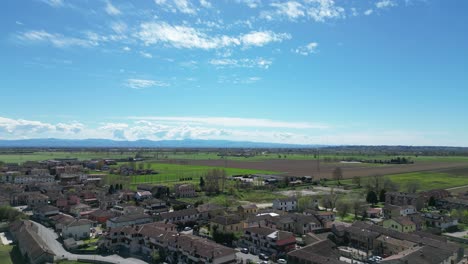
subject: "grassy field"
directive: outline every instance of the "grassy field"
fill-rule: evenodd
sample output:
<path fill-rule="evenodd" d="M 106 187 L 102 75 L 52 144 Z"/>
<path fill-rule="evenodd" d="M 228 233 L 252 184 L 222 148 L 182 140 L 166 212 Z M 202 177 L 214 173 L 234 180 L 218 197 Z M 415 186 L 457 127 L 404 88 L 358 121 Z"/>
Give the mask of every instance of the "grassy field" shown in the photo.
<path fill-rule="evenodd" d="M 146 183 L 156 184 L 159 183 L 169 183 L 175 184 L 179 182 L 181 178 L 192 178 L 192 182 L 198 183 L 200 178 L 209 170 L 217 168 L 226 170 L 228 176 L 240 174 L 253 174 L 257 173 L 268 174 L 275 174 L 278 172 L 269 171 L 245 169 L 202 166 L 156 163 L 151 163 L 151 169 L 159 172 L 159 174 L 149 175 L 126 176 L 114 175 L 111 174 L 106 177 L 105 182 L 106 184 L 110 184 L 118 182 L 124 182 L 134 187 L 139 184 Z"/>
<path fill-rule="evenodd" d="M 39 152 L 15 153 L 0 153 L 0 161 L 8 163 L 21 163 L 27 161 L 38 161 L 59 158 L 77 158 L 81 160 L 105 158 L 115 159 L 133 157 L 138 153 L 131 151 L 108 151 L 95 152 L 87 151 L 74 152 L 52 151 L 41 151 Z M 187 160 L 214 160 L 225 159 L 214 152 L 195 152 L 173 151 L 160 152 L 156 151 L 147 151 L 140 154 L 147 159 L 155 161 L 160 160 L 184 159 Z M 236 157 L 230 156 L 225 158 L 229 160 L 250 161 L 257 161 L 277 159 L 281 156 L 281 159 L 294 160 L 316 160 L 317 156 L 313 154 L 302 154 L 268 153 L 266 154 L 261 154 L 251 157 Z M 369 159 L 386 160 L 396 157 L 393 155 L 385 155 L 335 154 L 320 155 L 320 159 L 333 159 L 344 160 L 353 159 L 358 160 Z M 464 161 L 468 162 L 468 157 L 460 156 L 409 156 L 414 162 L 460 162 Z"/>
<path fill-rule="evenodd" d="M 431 172 L 419 172 L 398 174 L 383 176 L 389 179 L 398 184 L 401 192 L 406 190 L 406 185 L 410 182 L 418 182 L 420 186 L 418 191 L 422 191 L 434 189 L 444 189 L 468 185 L 468 171 L 463 171 L 461 170 L 457 173 L 448 173 L 451 171 Z M 346 185 L 353 185 L 352 179 L 348 179 L 340 181 Z M 363 186 L 366 182 L 367 178 L 362 178 L 361 183 Z M 336 182 L 332 181 L 330 183 L 331 185 L 336 184 Z"/>
<path fill-rule="evenodd" d="M 3 264 L 20 264 L 24 263 L 18 248 L 14 246 L 10 245 L 2 245 L 0 242 L 0 263 Z"/>

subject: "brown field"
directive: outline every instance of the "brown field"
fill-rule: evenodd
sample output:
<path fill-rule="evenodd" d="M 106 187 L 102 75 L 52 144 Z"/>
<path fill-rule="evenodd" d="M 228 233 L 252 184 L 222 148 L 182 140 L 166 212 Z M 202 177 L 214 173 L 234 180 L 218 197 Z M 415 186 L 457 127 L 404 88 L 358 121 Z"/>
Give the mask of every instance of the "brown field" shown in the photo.
<path fill-rule="evenodd" d="M 316 160 L 279 160 L 251 161 L 197 160 L 186 160 L 182 161 L 184 165 L 192 165 L 211 166 L 250 169 L 274 171 L 290 176 L 313 176 L 316 178 L 332 178 L 332 172 L 337 166 L 342 168 L 344 178 L 351 178 L 355 176 L 364 177 L 378 175 L 384 175 L 423 171 L 433 171 L 464 168 L 468 167 L 468 163 L 464 162 L 424 162 L 412 164 L 400 165 L 380 165 L 360 164 L 338 163 L 330 163 L 320 162 L 320 172 Z M 173 160 L 169 163 L 177 163 L 178 161 Z"/>

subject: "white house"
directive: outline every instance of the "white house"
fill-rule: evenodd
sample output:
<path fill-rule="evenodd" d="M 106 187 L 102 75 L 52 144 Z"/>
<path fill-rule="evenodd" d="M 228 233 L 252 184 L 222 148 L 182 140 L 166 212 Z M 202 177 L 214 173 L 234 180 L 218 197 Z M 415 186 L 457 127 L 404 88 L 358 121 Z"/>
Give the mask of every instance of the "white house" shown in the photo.
<path fill-rule="evenodd" d="M 144 214 L 132 214 L 130 215 L 125 215 L 113 218 L 107 220 L 106 225 L 109 228 L 123 227 L 124 226 L 139 225 L 153 222 L 153 218 L 151 216 Z"/>
<path fill-rule="evenodd" d="M 74 238 L 75 240 L 88 239 L 90 235 L 90 230 L 93 225 L 93 222 L 89 220 L 85 219 L 80 219 L 72 222 L 67 225 L 63 226 L 62 233 L 62 237 L 67 238 Z"/>
<path fill-rule="evenodd" d="M 142 200 L 152 198 L 152 193 L 148 191 L 137 191 L 135 195 L 135 199 L 140 200 Z"/>
<path fill-rule="evenodd" d="M 297 209 L 298 203 L 296 198 L 294 197 L 288 197 L 290 198 L 279 199 L 275 199 L 273 202 L 273 209 L 277 210 L 286 211 L 296 211 Z"/>

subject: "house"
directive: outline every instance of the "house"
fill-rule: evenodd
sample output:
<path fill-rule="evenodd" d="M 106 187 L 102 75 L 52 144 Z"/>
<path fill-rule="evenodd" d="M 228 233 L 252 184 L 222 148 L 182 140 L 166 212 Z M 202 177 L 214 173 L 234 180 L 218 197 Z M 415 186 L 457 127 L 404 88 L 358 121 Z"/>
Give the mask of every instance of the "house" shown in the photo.
<path fill-rule="evenodd" d="M 174 186 L 175 192 L 175 196 L 179 198 L 188 198 L 195 197 L 196 195 L 195 188 L 193 184 L 178 184 Z"/>
<path fill-rule="evenodd" d="M 323 225 L 321 221 L 317 217 L 313 215 L 307 215 L 301 214 L 295 213 L 297 214 L 287 214 L 276 217 L 268 218 L 265 222 L 267 227 L 280 230 L 285 231 L 291 232 L 299 235 L 303 235 L 307 233 L 312 232 L 323 229 Z"/>
<path fill-rule="evenodd" d="M 342 264 L 346 262 L 339 261 L 341 256 L 336 245 L 332 241 L 328 240 L 324 240 L 322 241 L 318 241 L 305 247 L 292 251 L 287 254 L 287 263 L 294 264 Z"/>
<path fill-rule="evenodd" d="M 166 212 L 168 211 L 168 208 L 166 202 L 162 200 L 154 198 L 150 199 L 147 199 L 141 202 L 140 204 L 145 210 L 146 211 L 153 213 L 157 213 Z"/>
<path fill-rule="evenodd" d="M 128 215 L 124 215 L 117 217 L 112 218 L 108 220 L 107 219 L 106 225 L 108 228 L 112 228 L 125 226 L 138 225 L 145 224 L 153 222 L 153 218 L 151 216 L 144 214 L 132 214 Z"/>
<path fill-rule="evenodd" d="M 22 256 L 26 259 L 27 263 L 34 264 L 53 263 L 55 259 L 55 255 L 38 233 L 37 227 L 33 225 L 32 221 L 23 220 L 19 220 L 14 222 L 10 225 L 10 230 L 12 233 L 14 239 L 17 243 Z"/>
<path fill-rule="evenodd" d="M 418 247 L 413 247 L 406 250 L 402 251 L 395 255 L 393 255 L 382 260 L 380 263 L 385 264 L 395 264 L 418 263 L 443 264 L 453 263 L 457 263 L 456 259 L 455 259 L 450 251 L 440 248 L 429 246 L 420 246 Z"/>
<path fill-rule="evenodd" d="M 89 205 L 85 204 L 80 204 L 82 203 L 71 206 L 69 210 L 70 214 L 71 214 L 78 217 L 88 215 L 92 212 L 92 208 Z"/>
<path fill-rule="evenodd" d="M 93 225 L 93 222 L 89 220 L 85 219 L 75 219 L 74 221 L 68 224 L 63 226 L 62 231 L 62 237 L 65 238 L 74 238 L 75 240 L 88 239 L 90 236 L 90 230 Z"/>
<path fill-rule="evenodd" d="M 383 221 L 383 227 L 386 228 L 394 230 L 399 232 L 406 233 L 416 231 L 416 224 L 412 221 L 411 221 L 409 217 L 400 216 L 398 217 L 393 218 Z"/>
<path fill-rule="evenodd" d="M 33 210 L 33 215 L 39 219 L 45 220 L 46 218 L 59 214 L 59 210 L 57 207 L 49 205 L 43 205 L 45 206 L 38 207 Z"/>
<path fill-rule="evenodd" d="M 13 206 L 27 205 L 31 207 L 38 207 L 46 205 L 50 202 L 48 196 L 43 194 L 39 192 L 25 192 L 23 193 L 19 193 L 13 194 L 10 200 L 10 204 Z"/>
<path fill-rule="evenodd" d="M 95 210 L 88 215 L 88 219 L 89 219 L 96 222 L 100 224 L 103 224 L 107 222 L 107 220 L 111 219 L 112 218 L 116 216 L 111 212 L 106 210 Z"/>
<path fill-rule="evenodd" d="M 465 210 L 468 209 L 468 201 L 467 199 L 451 198 L 446 198 L 437 201 L 436 204 L 440 207 L 447 210 L 456 210 L 461 209 Z"/>
<path fill-rule="evenodd" d="M 219 215 L 223 215 L 225 212 L 225 207 L 215 204 L 208 203 L 206 204 L 202 204 L 197 207 L 197 209 L 199 213 L 201 218 L 205 220 L 208 220 L 215 217 Z"/>
<path fill-rule="evenodd" d="M 149 199 L 153 197 L 151 192 L 149 191 L 137 191 L 135 194 L 135 198 L 136 200 L 140 200 L 140 201 L 142 200 Z"/>
<path fill-rule="evenodd" d="M 210 229 L 214 231 L 215 229 L 217 232 L 224 233 L 229 233 L 242 232 L 243 230 L 243 224 L 240 217 L 236 215 L 229 215 L 225 216 L 217 216 L 210 221 Z"/>
<path fill-rule="evenodd" d="M 188 208 L 190 209 L 187 209 L 176 211 L 165 213 L 161 213 L 159 216 L 161 219 L 170 223 L 185 223 L 193 221 L 197 221 L 199 219 L 200 215 L 197 209 L 192 208 Z"/>
<path fill-rule="evenodd" d="M 374 247 L 372 248 L 376 249 L 376 253 L 380 256 L 389 256 L 400 253 L 401 252 L 408 249 L 415 247 L 417 244 L 410 241 L 399 239 L 394 238 L 390 236 L 382 235 L 375 239 L 374 242 Z"/>
<path fill-rule="evenodd" d="M 279 256 L 283 255 L 292 250 L 296 248 L 296 239 L 294 235 L 290 232 L 282 231 L 264 227 L 251 227 L 245 229 L 241 241 L 242 245 L 244 245 L 248 248 L 253 252 L 257 253 L 261 252 L 265 252 L 269 254 Z"/>
<path fill-rule="evenodd" d="M 110 211 L 115 214 L 118 215 L 140 214 L 143 214 L 145 210 L 144 208 L 136 206 L 129 204 L 125 204 L 123 205 L 116 205 L 113 207 L 112 207 Z"/>
<path fill-rule="evenodd" d="M 396 205 L 386 204 L 385 205 L 383 209 L 383 213 L 385 218 L 388 219 L 401 216 L 407 216 L 412 215 L 417 213 L 415 206 L 409 205 L 400 206 Z"/>
<path fill-rule="evenodd" d="M 377 218 L 381 216 L 382 214 L 382 208 L 370 208 L 366 210 L 366 213 L 369 218 Z"/>
<path fill-rule="evenodd" d="M 423 214 L 424 221 L 425 221 L 427 226 L 437 228 L 442 230 L 442 231 L 452 227 L 456 227 L 458 224 L 458 220 L 448 216 L 442 215 L 438 213 L 425 213 L 426 214 Z"/>
<path fill-rule="evenodd" d="M 239 214 L 243 217 L 247 216 L 245 215 L 256 214 L 258 211 L 258 207 L 254 204 L 245 204 L 247 205 L 242 205 L 238 206 L 237 210 Z"/>
<path fill-rule="evenodd" d="M 63 227 L 69 224 L 75 220 L 75 218 L 69 215 L 64 214 L 60 213 L 60 214 L 53 216 L 49 217 L 49 218 L 54 226 L 55 227 L 55 231 L 59 233 L 62 231 Z"/>
<path fill-rule="evenodd" d="M 292 211 L 296 211 L 297 209 L 298 203 L 296 198 L 294 197 L 289 197 L 291 198 L 275 199 L 273 202 L 273 209 L 283 211 L 288 211 L 286 212 Z"/>

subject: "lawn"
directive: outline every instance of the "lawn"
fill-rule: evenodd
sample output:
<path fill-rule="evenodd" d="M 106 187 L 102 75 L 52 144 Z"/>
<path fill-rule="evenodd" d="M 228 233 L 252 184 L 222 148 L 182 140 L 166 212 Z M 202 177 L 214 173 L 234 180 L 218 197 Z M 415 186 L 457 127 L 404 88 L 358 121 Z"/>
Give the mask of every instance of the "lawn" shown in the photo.
<path fill-rule="evenodd" d="M 147 175 L 127 176 L 113 175 L 111 174 L 106 177 L 105 182 L 109 184 L 116 182 L 125 182 L 131 185 L 136 185 L 144 183 L 153 183 L 151 184 L 164 183 L 175 184 L 179 182 L 181 178 L 192 178 L 192 182 L 197 183 L 199 182 L 199 178 L 203 176 L 209 170 L 217 168 L 226 170 L 228 176 L 240 174 L 253 174 L 257 173 L 270 174 L 277 174 L 277 172 L 269 171 L 245 169 L 202 166 L 173 164 L 157 163 L 151 163 L 151 169 L 159 172 L 159 174 Z"/>
<path fill-rule="evenodd" d="M 389 179 L 396 183 L 400 186 L 400 191 L 405 191 L 406 185 L 410 182 L 418 182 L 420 186 L 419 191 L 422 191 L 434 189 L 444 189 L 461 186 L 468 185 L 468 175 L 464 174 L 456 174 L 444 172 L 427 172 L 420 172 L 408 173 L 389 175 L 383 176 Z M 341 180 L 341 184 L 349 185 L 353 185 L 352 179 Z M 365 185 L 367 178 L 361 178 L 361 184 Z M 337 184 L 333 180 L 326 183 L 332 185 Z"/>
<path fill-rule="evenodd" d="M 16 246 L 10 245 L 2 245 L 0 242 L 0 263 L 3 264 L 19 264 L 24 263 L 18 248 Z"/>

